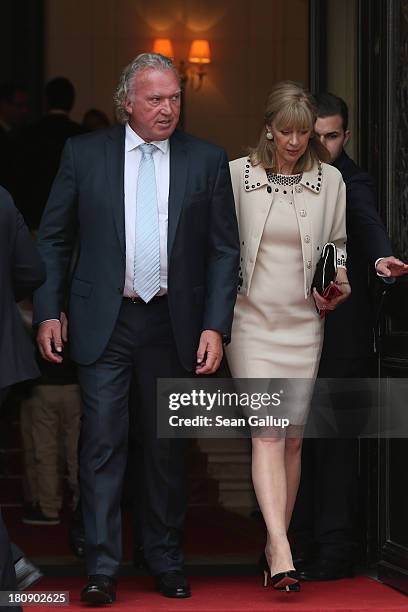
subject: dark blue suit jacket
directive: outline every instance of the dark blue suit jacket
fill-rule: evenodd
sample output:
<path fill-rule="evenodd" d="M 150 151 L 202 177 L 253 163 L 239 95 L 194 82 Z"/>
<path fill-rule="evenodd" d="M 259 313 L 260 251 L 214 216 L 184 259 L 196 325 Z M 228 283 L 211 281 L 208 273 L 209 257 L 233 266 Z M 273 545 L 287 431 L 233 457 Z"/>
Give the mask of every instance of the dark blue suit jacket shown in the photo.
<path fill-rule="evenodd" d="M 39 230 L 38 245 L 47 267 L 47 281 L 35 294 L 34 323 L 59 316 L 64 307 L 69 263 L 75 244 L 79 238 L 79 253 L 69 292 L 69 322 L 72 359 L 83 365 L 93 363 L 102 353 L 112 333 L 120 309 L 125 278 L 124 154 L 125 126 L 116 127 L 72 138 L 67 141 Z M 181 362 L 188 371 L 194 367 L 200 334 L 203 329 L 219 330 L 228 340 L 231 329 L 239 266 L 239 239 L 227 157 L 223 149 L 181 132 L 175 132 L 170 139 L 170 181 L 168 223 L 168 299 L 173 330 Z"/>
<path fill-rule="evenodd" d="M 34 358 L 34 347 L 24 327 L 16 302 L 30 295 L 45 280 L 45 268 L 42 262 L 22 216 L 15 207 L 9 193 L 0 186 L 0 390 L 18 382 L 39 376 L 39 371 Z"/>
<path fill-rule="evenodd" d="M 352 290 L 352 296 L 337 309 L 328 315 L 325 325 L 325 335 L 321 363 L 321 371 L 326 363 L 334 359 L 355 359 L 368 357 L 373 352 L 373 328 L 375 309 L 370 299 L 368 288 L 369 272 L 374 273 L 374 262 L 380 257 L 392 255 L 392 248 L 384 225 L 377 211 L 375 185 L 371 176 L 359 168 L 344 151 L 333 165 L 340 171 L 346 186 L 347 265 L 347 270 Z"/>

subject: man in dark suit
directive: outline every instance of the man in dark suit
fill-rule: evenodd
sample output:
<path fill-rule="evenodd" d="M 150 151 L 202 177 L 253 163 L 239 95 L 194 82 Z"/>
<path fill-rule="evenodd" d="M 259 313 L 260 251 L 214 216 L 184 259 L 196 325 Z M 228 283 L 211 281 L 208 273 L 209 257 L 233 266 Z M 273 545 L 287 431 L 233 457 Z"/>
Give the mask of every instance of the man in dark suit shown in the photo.
<path fill-rule="evenodd" d="M 39 323 L 38 344 L 44 358 L 61 363 L 62 342 L 59 318 L 63 308 L 67 268 L 75 242 L 79 239 L 79 255 L 70 290 L 69 319 L 71 356 L 78 364 L 83 407 L 81 439 L 80 476 L 89 582 L 81 594 L 83 602 L 111 603 L 116 597 L 116 578 L 121 556 L 120 498 L 127 451 L 129 385 L 134 376 L 136 403 L 129 408 L 139 413 L 144 443 L 143 542 L 145 558 L 156 579 L 157 590 L 167 597 L 188 597 L 191 591 L 184 575 L 181 542 L 185 505 L 182 444 L 179 440 L 157 439 L 156 380 L 162 377 L 183 377 L 189 372 L 214 374 L 222 359 L 222 343 L 229 338 L 235 301 L 239 254 L 239 242 L 227 159 L 224 150 L 176 130 L 180 109 L 180 81 L 171 61 L 157 54 L 141 54 L 123 71 L 115 98 L 118 116 L 124 125 L 70 139 L 65 146 L 59 170 L 39 230 L 39 248 L 48 269 L 47 283 L 35 294 L 35 321 Z"/>
<path fill-rule="evenodd" d="M 2 83 L 0 86 L 0 184 L 14 195 L 16 191 L 18 182 L 16 174 L 17 169 L 16 156 L 17 149 L 16 144 L 20 131 L 23 127 L 28 114 L 28 97 L 27 92 L 24 87 L 11 83 Z"/>
<path fill-rule="evenodd" d="M 386 280 L 407 273 L 408 266 L 393 256 L 389 238 L 376 208 L 375 185 L 370 175 L 360 169 L 345 152 L 344 148 L 350 137 L 347 106 L 343 100 L 331 94 L 316 95 L 318 115 L 314 129 L 330 153 L 332 164 L 341 172 L 346 185 L 347 203 L 347 271 L 352 290 L 350 299 L 334 312 L 330 313 L 326 320 L 324 342 L 319 371 L 319 378 L 363 378 L 375 375 L 373 334 L 375 311 L 370 299 L 367 280 L 370 268 Z M 352 574 L 356 545 L 356 510 L 358 506 L 358 441 L 354 438 L 305 439 L 302 456 L 302 477 L 292 523 L 296 543 L 294 554 L 301 577 L 306 580 L 327 580 L 345 577 Z M 353 407 L 358 408 L 370 398 L 364 392 L 358 398 L 349 393 L 348 401 L 344 403 L 345 393 L 341 394 L 342 404 L 336 403 L 336 393 L 332 397 L 335 411 L 342 420 L 341 414 Z"/>
<path fill-rule="evenodd" d="M 63 77 L 58 77 L 51 80 L 46 84 L 44 93 L 46 108 L 46 113 L 39 121 L 25 128 L 20 134 L 19 159 L 20 157 L 19 172 L 23 174 L 19 177 L 18 206 L 28 225 L 32 229 L 38 229 L 45 204 L 49 195 L 51 186 L 58 169 L 63 148 L 67 138 L 83 133 L 81 126 L 70 118 L 69 114 L 74 106 L 75 98 L 75 90 L 73 84 L 67 79 Z"/>
<path fill-rule="evenodd" d="M 22 217 L 15 207 L 9 193 L 0 186 L 0 319 L 1 323 L 0 334 L 0 409 L 9 388 L 16 383 L 39 376 L 39 371 L 36 364 L 32 344 L 24 328 L 23 322 L 16 306 L 16 302 L 30 295 L 45 280 L 45 269 Z M 17 590 L 13 556 L 5 527 L 0 512 L 0 590 Z"/>

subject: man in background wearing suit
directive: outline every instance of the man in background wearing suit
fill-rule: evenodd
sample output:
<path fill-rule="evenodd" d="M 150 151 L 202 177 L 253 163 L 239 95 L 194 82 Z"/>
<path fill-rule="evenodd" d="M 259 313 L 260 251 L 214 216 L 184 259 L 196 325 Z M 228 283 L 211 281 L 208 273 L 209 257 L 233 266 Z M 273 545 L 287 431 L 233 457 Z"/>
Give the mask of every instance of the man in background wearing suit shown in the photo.
<path fill-rule="evenodd" d="M 46 112 L 40 120 L 22 130 L 20 137 L 19 154 L 20 162 L 18 172 L 23 173 L 19 176 L 18 195 L 18 207 L 23 214 L 27 224 L 33 231 L 38 229 L 45 204 L 49 195 L 51 186 L 58 169 L 63 148 L 66 141 L 69 137 L 81 134 L 83 130 L 81 126 L 70 118 L 69 114 L 73 109 L 75 101 L 75 90 L 73 84 L 65 77 L 56 77 L 48 82 L 45 87 L 44 93 Z"/>
<path fill-rule="evenodd" d="M 185 509 L 183 446 L 180 440 L 157 439 L 156 380 L 162 377 L 183 377 L 189 372 L 212 374 L 218 369 L 223 353 L 222 343 L 229 340 L 238 276 L 239 242 L 227 157 L 222 149 L 176 130 L 180 109 L 180 80 L 172 62 L 159 54 L 141 54 L 123 71 L 115 97 L 119 119 L 125 124 L 68 140 L 39 230 L 39 248 L 47 267 L 47 282 L 35 295 L 35 321 L 39 324 L 38 341 L 41 354 L 50 361 L 61 362 L 63 345 L 59 317 L 63 309 L 67 270 L 75 243 L 79 240 L 79 254 L 70 289 L 69 314 L 71 357 L 77 362 L 82 399 L 83 416 L 81 436 L 80 477 L 89 582 L 81 594 L 82 602 L 111 603 L 116 597 L 116 578 L 121 557 L 121 528 L 120 501 L 127 450 L 129 385 L 133 376 L 136 402 L 129 408 L 136 411 L 143 428 L 144 453 L 143 470 L 143 544 L 145 557 L 161 594 L 170 597 L 188 597 L 191 589 L 184 575 L 181 542 Z"/>
<path fill-rule="evenodd" d="M 373 343 L 374 313 L 368 290 L 368 269 L 374 270 L 386 280 L 407 273 L 408 265 L 393 257 L 391 245 L 384 225 L 377 211 L 374 181 L 371 176 L 359 168 L 343 150 L 351 135 L 348 126 L 348 109 L 344 100 L 332 94 L 321 94 L 316 96 L 318 116 L 314 129 L 330 153 L 332 163 L 341 173 L 346 186 L 347 208 L 346 214 L 347 232 L 347 271 L 352 290 L 350 299 L 337 310 L 330 313 L 326 320 L 324 341 L 318 377 L 323 378 L 364 378 L 376 375 Z M 303 580 L 332 580 L 352 575 L 354 557 L 356 550 L 356 510 L 358 506 L 358 441 L 354 438 L 342 439 L 306 439 L 303 446 L 301 482 L 291 526 L 295 536 L 294 562 Z M 351 406 L 334 407 L 344 411 Z M 354 397 L 353 401 L 358 403 L 359 399 Z"/>
<path fill-rule="evenodd" d="M 16 302 L 30 295 L 45 280 L 45 270 L 22 216 L 15 207 L 9 193 L 0 186 L 0 319 L 1 323 L 0 334 L 0 409 L 10 387 L 18 382 L 39 377 L 39 372 L 35 359 L 32 344 L 24 328 L 23 322 L 16 306 Z M 17 589 L 16 577 L 14 563 L 20 561 L 20 569 L 24 574 L 32 573 L 31 578 L 27 581 L 27 575 L 25 576 L 27 584 L 31 584 L 42 575 L 37 570 L 14 545 L 14 552 L 11 548 L 0 511 L 0 591 Z M 18 559 L 12 554 L 18 551 Z"/>
<path fill-rule="evenodd" d="M 14 197 L 18 186 L 18 177 L 16 176 L 18 165 L 16 160 L 17 146 L 21 130 L 23 130 L 29 113 L 28 96 L 26 89 L 21 85 L 10 83 L 0 83 L 0 185 L 7 189 Z"/>

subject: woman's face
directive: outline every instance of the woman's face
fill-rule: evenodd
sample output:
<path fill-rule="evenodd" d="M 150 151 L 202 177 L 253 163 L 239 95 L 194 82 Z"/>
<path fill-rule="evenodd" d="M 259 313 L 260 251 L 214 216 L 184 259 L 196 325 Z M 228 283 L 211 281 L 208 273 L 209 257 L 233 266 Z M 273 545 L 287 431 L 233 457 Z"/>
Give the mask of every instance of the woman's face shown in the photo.
<path fill-rule="evenodd" d="M 303 129 L 285 128 L 277 129 L 272 122 L 272 124 L 269 128 L 273 135 L 276 149 L 277 160 L 280 172 L 284 170 L 291 172 L 298 161 L 306 151 L 311 135 L 312 130 Z"/>

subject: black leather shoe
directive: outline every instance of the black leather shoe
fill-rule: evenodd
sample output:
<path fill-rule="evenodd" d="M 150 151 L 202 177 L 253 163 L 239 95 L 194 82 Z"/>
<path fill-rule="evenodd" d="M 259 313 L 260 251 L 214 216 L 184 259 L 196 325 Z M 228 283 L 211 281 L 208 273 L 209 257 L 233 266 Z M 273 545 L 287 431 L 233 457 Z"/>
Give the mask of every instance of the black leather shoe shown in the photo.
<path fill-rule="evenodd" d="M 275 590 L 291 592 L 300 592 L 300 586 L 297 572 L 293 570 L 289 570 L 287 571 L 278 573 L 271 576 L 271 582 L 272 586 Z"/>
<path fill-rule="evenodd" d="M 170 571 L 159 574 L 155 578 L 156 584 L 156 588 L 164 597 L 179 598 L 187 598 L 191 596 L 191 591 L 190 586 L 183 572 L 181 571 Z"/>
<path fill-rule="evenodd" d="M 316 559 L 318 551 L 317 552 L 316 547 L 311 544 L 304 543 L 300 541 L 295 541 L 295 544 L 291 547 L 292 551 L 292 556 L 293 564 L 298 571 L 304 565 L 308 565 Z"/>
<path fill-rule="evenodd" d="M 19 560 L 15 562 L 14 567 L 16 575 L 17 581 L 17 587 L 20 591 L 28 588 L 34 584 L 43 577 L 43 575 L 39 568 L 32 563 L 28 558 L 23 556 Z"/>
<path fill-rule="evenodd" d="M 93 604 L 108 604 L 113 603 L 116 599 L 116 581 L 112 578 L 108 576 L 99 574 L 89 576 L 89 582 L 81 592 L 80 598 L 82 602 L 85 602 Z"/>
<path fill-rule="evenodd" d="M 295 547 L 292 551 L 292 557 L 293 563 L 297 571 L 300 571 L 306 565 L 310 565 L 315 557 L 315 553 L 312 549 L 306 548 L 299 548 Z"/>
<path fill-rule="evenodd" d="M 303 568 L 299 570 L 298 574 L 300 579 L 307 581 L 323 581 L 334 580 L 352 577 L 353 575 L 353 565 L 348 561 L 339 561 L 320 558 L 309 564 L 303 566 Z"/>

